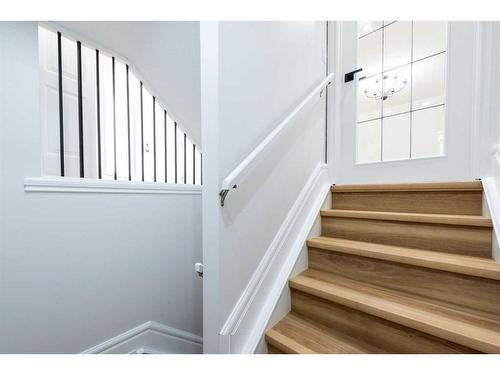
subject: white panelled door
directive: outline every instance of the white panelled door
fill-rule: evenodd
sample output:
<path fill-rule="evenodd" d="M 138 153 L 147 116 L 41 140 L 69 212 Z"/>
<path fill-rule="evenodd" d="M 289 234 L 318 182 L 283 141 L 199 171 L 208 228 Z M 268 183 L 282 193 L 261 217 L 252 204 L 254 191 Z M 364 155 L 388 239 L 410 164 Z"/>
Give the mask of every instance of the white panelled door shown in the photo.
<path fill-rule="evenodd" d="M 337 29 L 338 35 L 336 41 L 341 45 L 335 58 L 338 87 L 335 106 L 339 112 L 337 119 L 338 134 L 340 138 L 335 151 L 337 167 L 336 183 L 363 183 L 456 180 L 473 179 L 471 154 L 472 140 L 475 33 L 475 24 L 470 22 L 374 21 L 364 22 L 340 22 Z M 345 82 L 344 74 L 360 69 L 352 81 Z"/>

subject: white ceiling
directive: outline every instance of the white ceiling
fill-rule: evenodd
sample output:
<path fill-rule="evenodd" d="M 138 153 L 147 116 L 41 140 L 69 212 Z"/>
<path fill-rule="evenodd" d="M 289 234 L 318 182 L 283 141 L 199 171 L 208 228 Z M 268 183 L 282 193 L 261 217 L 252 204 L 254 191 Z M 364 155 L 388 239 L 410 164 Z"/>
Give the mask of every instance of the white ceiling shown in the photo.
<path fill-rule="evenodd" d="M 56 23 L 73 32 L 110 50 L 128 59 L 129 64 L 134 68 L 147 85 L 149 90 L 154 93 L 173 118 L 178 121 L 179 125 L 197 145 L 201 147 L 200 106 L 200 87 L 199 22 L 175 22 L 171 21 L 151 22 L 136 22 L 98 21 L 76 22 L 65 21 Z"/>

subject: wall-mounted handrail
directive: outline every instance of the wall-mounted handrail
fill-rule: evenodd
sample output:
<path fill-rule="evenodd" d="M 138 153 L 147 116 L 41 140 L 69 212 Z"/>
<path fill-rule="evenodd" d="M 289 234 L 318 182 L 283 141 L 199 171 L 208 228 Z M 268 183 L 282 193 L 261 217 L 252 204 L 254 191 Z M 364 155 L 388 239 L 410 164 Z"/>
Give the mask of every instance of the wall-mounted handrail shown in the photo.
<path fill-rule="evenodd" d="M 227 195 L 231 189 L 236 189 L 238 185 L 253 169 L 263 157 L 270 149 L 271 144 L 283 133 L 285 129 L 289 127 L 292 121 L 311 100 L 313 98 L 318 94 L 322 95 L 324 89 L 333 82 L 333 74 L 330 74 L 303 99 L 287 116 L 284 120 L 280 122 L 266 138 L 240 163 L 237 167 L 233 169 L 229 175 L 222 181 L 220 193 L 219 192 L 221 205 L 224 206 L 224 202 Z"/>

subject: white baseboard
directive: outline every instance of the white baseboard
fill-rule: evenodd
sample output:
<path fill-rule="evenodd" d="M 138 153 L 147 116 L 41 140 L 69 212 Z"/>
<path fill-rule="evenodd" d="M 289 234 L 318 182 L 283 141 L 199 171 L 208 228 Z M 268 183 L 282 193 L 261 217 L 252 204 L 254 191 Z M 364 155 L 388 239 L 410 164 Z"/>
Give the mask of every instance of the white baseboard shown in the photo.
<path fill-rule="evenodd" d="M 288 213 L 284 221 L 239 299 L 225 323 L 220 333 L 221 342 L 227 353 L 254 353 L 263 335 L 269 320 L 288 280 L 305 242 L 331 186 L 327 166 L 320 162 L 313 172 Z"/>
<path fill-rule="evenodd" d="M 291 310 L 291 291 L 287 284 L 285 284 L 279 299 L 266 326 L 266 331 L 271 328 L 287 315 Z M 289 277 L 290 279 L 303 272 L 309 267 L 308 256 L 308 248 L 307 243 L 304 243 L 301 251 Z M 321 235 L 321 216 L 318 211 L 317 216 L 306 238 L 316 237 Z M 254 354 L 267 354 L 267 344 L 263 335 L 255 350 Z M 321 210 L 332 208 L 332 194 L 327 194 L 321 207 Z"/>
<path fill-rule="evenodd" d="M 202 353 L 202 338 L 194 334 L 171 327 L 153 321 L 149 321 L 142 324 L 86 350 L 81 354 L 95 354 L 99 353 L 118 354 L 134 353 L 137 354 L 188 354 L 190 353 L 195 354 Z"/>

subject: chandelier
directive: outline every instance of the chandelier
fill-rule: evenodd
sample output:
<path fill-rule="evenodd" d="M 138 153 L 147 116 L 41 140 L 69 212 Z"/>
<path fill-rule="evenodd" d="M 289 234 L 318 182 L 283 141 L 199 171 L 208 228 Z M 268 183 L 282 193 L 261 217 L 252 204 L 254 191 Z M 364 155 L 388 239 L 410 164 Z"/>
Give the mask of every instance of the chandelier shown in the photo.
<path fill-rule="evenodd" d="M 398 78 L 397 74 L 392 75 L 394 76 L 384 75 L 381 79 L 377 78 L 374 83 L 374 87 L 369 89 L 368 88 L 363 91 L 367 98 L 371 98 L 377 100 L 385 100 L 391 97 L 395 94 L 403 90 L 406 86 L 407 82 L 407 78 L 401 79 Z"/>

